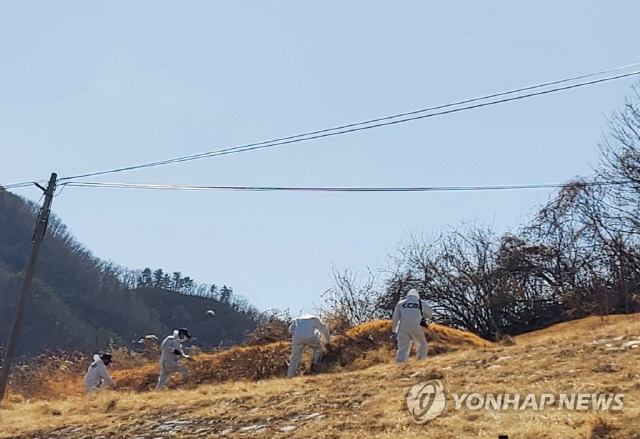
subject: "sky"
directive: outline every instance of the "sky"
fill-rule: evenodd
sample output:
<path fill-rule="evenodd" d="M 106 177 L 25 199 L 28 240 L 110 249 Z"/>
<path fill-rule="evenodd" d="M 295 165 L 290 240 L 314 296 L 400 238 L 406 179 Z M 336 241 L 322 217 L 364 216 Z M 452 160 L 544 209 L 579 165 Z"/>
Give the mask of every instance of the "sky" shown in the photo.
<path fill-rule="evenodd" d="M 409 111 L 640 62 L 637 47 L 637 20 L 640 15 L 640 1 L 439 2 L 431 1 L 384 2 L 371 0 L 346 2 L 244 1 L 189 2 L 107 1 L 23 1 L 5 3 L 0 21 L 0 185 L 45 179 L 54 171 L 61 177 L 211 151 Z M 53 211 L 94 255 L 133 269 L 148 267 L 182 272 L 198 281 L 230 286 L 262 310 L 276 307 L 309 312 L 322 303 L 321 294 L 332 285 L 332 266 L 363 273 L 384 267 L 388 258 L 412 235 L 431 235 L 465 224 L 492 225 L 497 232 L 517 229 L 551 196 L 551 190 L 455 193 L 342 193 L 198 192 L 66 187 L 53 201 Z M 598 146 L 608 131 L 607 120 L 623 103 L 637 79 L 625 79 L 495 106 L 334 137 L 179 164 L 94 177 L 86 181 L 236 186 L 445 186 L 559 183 L 590 173 L 599 161 Z M 35 186 L 13 192 L 37 202 L 41 194 Z"/>

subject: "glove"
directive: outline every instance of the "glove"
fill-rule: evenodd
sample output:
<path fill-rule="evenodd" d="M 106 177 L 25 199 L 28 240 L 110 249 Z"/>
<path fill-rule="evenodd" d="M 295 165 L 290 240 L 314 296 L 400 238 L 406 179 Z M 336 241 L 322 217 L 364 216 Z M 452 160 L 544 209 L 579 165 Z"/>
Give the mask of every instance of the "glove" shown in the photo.
<path fill-rule="evenodd" d="M 395 332 L 393 332 L 391 336 L 394 340 L 395 341 L 399 340 L 398 339 L 398 334 Z"/>

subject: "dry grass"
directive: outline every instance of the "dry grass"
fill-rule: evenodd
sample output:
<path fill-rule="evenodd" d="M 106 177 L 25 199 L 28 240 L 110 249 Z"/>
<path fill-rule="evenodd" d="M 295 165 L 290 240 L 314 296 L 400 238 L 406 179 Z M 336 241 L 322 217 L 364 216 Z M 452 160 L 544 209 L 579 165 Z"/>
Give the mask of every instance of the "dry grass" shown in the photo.
<path fill-rule="evenodd" d="M 189 362 L 190 376 L 189 387 L 229 380 L 258 380 L 286 375 L 290 351 L 290 342 L 275 342 L 260 346 L 235 347 L 218 353 L 197 355 L 197 362 Z M 316 372 L 336 372 L 346 370 L 362 369 L 377 364 L 391 361 L 396 346 L 390 336 L 390 320 L 378 320 L 361 325 L 348 331 L 342 336 L 336 337 L 327 349 L 322 363 Z M 48 399 L 83 395 L 84 390 L 82 378 L 88 363 L 77 357 L 75 362 L 55 358 L 51 358 L 46 364 L 31 368 L 30 373 L 22 373 L 11 389 L 13 394 L 33 399 Z M 111 374 L 121 390 L 146 391 L 154 388 L 158 377 L 158 361 L 144 361 L 140 356 L 134 357 L 121 350 L 114 350 L 114 363 Z M 431 325 L 427 331 L 431 354 L 439 354 L 470 346 L 489 346 L 490 343 L 472 334 L 438 325 Z M 183 385 L 175 380 L 168 387 L 175 388 Z M 311 373 L 307 369 L 300 373 Z"/>
<path fill-rule="evenodd" d="M 17 365 L 12 372 L 9 387 L 10 394 L 15 398 L 30 399 L 58 399 L 62 396 L 81 395 L 84 391 L 83 377 L 92 361 L 91 355 L 85 355 L 75 352 L 62 352 L 43 354 L 31 359 L 28 363 Z M 149 359 L 142 355 L 124 348 L 112 347 L 110 351 L 114 361 L 109 368 L 113 370 L 135 370 L 141 366 L 149 363 Z"/>
<path fill-rule="evenodd" d="M 51 398 L 57 396 L 61 390 L 66 392 L 65 387 L 86 369 L 85 360 L 81 354 L 61 353 L 59 354 L 44 354 L 32 359 L 29 363 L 17 365 L 12 372 L 9 390 L 14 397 L 33 398 Z"/>
<path fill-rule="evenodd" d="M 0 413 L 0 437 L 40 437 L 74 439 L 99 436 L 152 438 L 170 436 L 185 438 L 211 437 L 222 433 L 225 437 L 386 438 L 409 437 L 465 438 L 470 437 L 496 438 L 501 433 L 517 438 L 639 438 L 640 348 L 632 348 L 630 343 L 640 335 L 640 322 L 637 316 L 613 317 L 604 325 L 594 318 L 568 323 L 516 338 L 514 346 L 494 345 L 456 340 L 460 345 L 420 363 L 413 362 L 404 370 L 389 363 L 390 354 L 384 347 L 367 352 L 344 366 L 336 366 L 332 373 L 303 376 L 295 379 L 273 378 L 254 381 L 227 381 L 162 392 L 107 392 L 89 397 L 72 397 L 59 401 L 10 401 Z M 413 424 L 405 405 L 405 390 L 416 383 L 436 378 L 443 380 L 448 392 L 517 393 L 625 392 L 625 410 L 621 412 L 533 411 L 485 411 L 453 410 L 451 402 L 441 416 L 424 425 Z M 335 346 L 348 347 L 383 334 L 386 322 L 376 322 L 354 330 Z M 432 347 L 455 334 L 446 328 L 441 331 L 431 328 Z M 229 358 L 237 358 L 249 348 L 241 348 Z M 266 351 L 283 349 L 287 346 L 265 346 Z"/>

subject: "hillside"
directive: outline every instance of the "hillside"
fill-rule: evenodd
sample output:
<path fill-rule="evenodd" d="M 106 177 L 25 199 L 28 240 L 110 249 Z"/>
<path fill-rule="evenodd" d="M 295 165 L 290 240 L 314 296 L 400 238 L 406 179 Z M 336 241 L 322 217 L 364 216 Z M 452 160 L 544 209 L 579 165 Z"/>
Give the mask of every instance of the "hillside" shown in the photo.
<path fill-rule="evenodd" d="M 130 346 L 143 336 L 154 333 L 160 338 L 178 327 L 188 326 L 198 338 L 196 343 L 202 346 L 216 346 L 221 343 L 239 342 L 255 326 L 254 317 L 249 313 L 239 312 L 228 304 L 216 300 L 182 295 L 158 288 L 145 288 L 133 289 L 121 281 L 113 264 L 106 263 L 94 256 L 73 237 L 59 219 L 53 217 L 39 256 L 35 276 L 17 351 L 22 355 L 32 355 L 47 351 L 72 350 L 91 352 L 106 348 L 112 339 L 117 344 Z M 31 246 L 35 217 L 35 206 L 8 192 L 0 190 L 0 316 L 0 345 L 7 339 Z M 215 319 L 205 313 L 208 309 L 215 309 Z"/>
<path fill-rule="evenodd" d="M 262 345 L 235 347 L 215 353 L 197 355 L 197 362 L 189 364 L 190 372 L 189 386 L 225 381 L 258 380 L 286 375 L 290 350 L 289 342 L 280 341 Z M 14 372 L 9 389 L 12 395 L 32 399 L 58 399 L 62 397 L 80 396 L 85 393 L 82 378 L 86 368 L 87 357 L 71 355 L 62 357 L 48 358 L 43 362 L 34 361 Z M 318 369 L 324 372 L 333 372 L 359 369 L 388 361 L 393 355 L 394 343 L 390 337 L 390 321 L 377 320 L 353 328 L 343 335 L 335 337 L 326 350 L 323 360 Z M 154 388 L 158 378 L 157 351 L 152 351 L 146 359 L 121 349 L 113 352 L 114 358 L 111 374 L 121 390 L 130 391 L 147 391 Z M 432 355 L 473 347 L 491 346 L 490 343 L 472 334 L 443 326 L 432 324 L 427 332 Z M 168 385 L 173 388 L 181 384 L 174 382 Z"/>
<path fill-rule="evenodd" d="M 73 397 L 28 403 L 15 394 L 0 412 L 3 438 L 83 438 L 88 437 L 149 438 L 254 437 L 379 438 L 416 437 L 459 438 L 473 437 L 496 438 L 500 434 L 508 434 L 510 438 L 637 438 L 640 434 L 638 419 L 640 412 L 640 320 L 637 315 L 610 317 L 606 320 L 596 317 L 566 323 L 518 337 L 511 346 L 467 342 L 433 356 L 423 363 L 412 362 L 407 368 L 399 369 L 392 363 L 392 352 L 384 347 L 360 356 L 348 366 L 334 368 L 327 373 L 302 376 L 294 379 L 279 378 L 217 382 L 162 392 L 110 391 L 91 397 Z M 616 412 L 572 411 L 549 408 L 542 410 L 471 410 L 464 406 L 456 411 L 451 393 L 574 393 L 624 392 L 625 410 Z M 447 407 L 443 414 L 423 425 L 414 424 L 406 407 L 405 396 L 409 387 L 433 379 L 441 380 L 446 387 Z M 362 341 L 376 333 L 389 335 L 384 324 L 364 329 Z"/>

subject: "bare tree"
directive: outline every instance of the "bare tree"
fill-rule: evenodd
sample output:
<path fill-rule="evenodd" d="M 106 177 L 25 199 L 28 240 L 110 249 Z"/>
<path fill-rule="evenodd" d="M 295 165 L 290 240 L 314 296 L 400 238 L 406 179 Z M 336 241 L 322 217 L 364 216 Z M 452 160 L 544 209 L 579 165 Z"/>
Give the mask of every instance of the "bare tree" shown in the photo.
<path fill-rule="evenodd" d="M 400 291 L 406 292 L 407 288 L 416 288 L 437 313 L 439 321 L 450 326 L 466 329 L 486 337 L 491 338 L 500 332 L 500 320 L 497 316 L 497 311 L 502 306 L 498 288 L 497 241 L 492 231 L 474 228 L 462 231 L 454 230 L 429 242 L 414 237 L 400 252 L 400 256 L 395 259 L 401 263 L 392 278 L 387 281 L 387 299 L 381 300 L 392 310 Z"/>
<path fill-rule="evenodd" d="M 380 294 L 378 288 L 378 276 L 369 270 L 364 278 L 351 269 L 339 269 L 333 266 L 333 273 L 334 285 L 323 293 L 322 297 L 326 304 L 323 314 L 342 318 L 346 324 L 352 325 L 356 325 L 382 317 L 383 313 L 378 306 L 379 298 Z"/>

